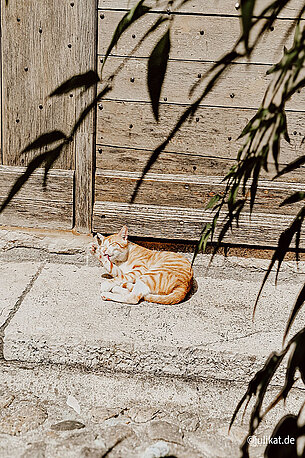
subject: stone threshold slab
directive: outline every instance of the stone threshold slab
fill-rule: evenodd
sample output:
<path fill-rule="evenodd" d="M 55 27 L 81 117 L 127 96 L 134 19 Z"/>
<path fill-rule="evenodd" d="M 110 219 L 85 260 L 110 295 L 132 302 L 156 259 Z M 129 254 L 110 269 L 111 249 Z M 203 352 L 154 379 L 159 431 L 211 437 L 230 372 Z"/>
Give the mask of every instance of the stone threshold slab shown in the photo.
<path fill-rule="evenodd" d="M 30 287 L 31 282 L 40 268 L 40 263 L 36 262 L 25 262 L 21 263 L 15 262 L 2 262 L 0 261 L 0 329 L 4 326 L 10 316 L 13 312 L 15 308 L 18 308 L 18 304 L 20 303 Z"/>
<path fill-rule="evenodd" d="M 276 288 L 271 282 L 267 284 L 258 307 L 255 321 L 252 323 L 252 310 L 262 277 L 262 271 L 255 271 L 251 277 L 226 276 L 226 269 L 221 265 L 213 269 L 213 276 L 207 276 L 204 266 L 197 268 L 196 281 L 197 285 L 190 298 L 174 307 L 143 303 L 137 306 L 102 301 L 99 292 L 101 269 L 97 267 L 47 263 L 44 267 L 5 330 L 3 344 L 4 359 L 29 362 L 79 365 L 96 370 L 103 368 L 124 372 L 171 375 L 186 377 L 208 377 L 231 380 L 248 380 L 263 363 L 271 351 L 280 349 L 287 318 L 296 296 L 303 283 L 302 274 L 291 280 L 280 281 Z M 302 311 L 291 331 L 300 329 L 305 316 Z"/>

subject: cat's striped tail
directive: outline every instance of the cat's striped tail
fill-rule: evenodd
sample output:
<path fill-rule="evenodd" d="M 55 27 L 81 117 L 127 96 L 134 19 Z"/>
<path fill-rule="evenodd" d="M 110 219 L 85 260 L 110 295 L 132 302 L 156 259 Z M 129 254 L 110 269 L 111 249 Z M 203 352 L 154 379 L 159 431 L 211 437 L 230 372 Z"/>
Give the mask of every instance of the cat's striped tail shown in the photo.
<path fill-rule="evenodd" d="M 186 289 L 187 288 L 180 286 L 182 287 L 177 287 L 174 291 L 169 294 L 148 294 L 143 297 L 144 301 L 168 305 L 177 304 L 183 300 L 187 294 L 189 292 L 190 288 Z"/>

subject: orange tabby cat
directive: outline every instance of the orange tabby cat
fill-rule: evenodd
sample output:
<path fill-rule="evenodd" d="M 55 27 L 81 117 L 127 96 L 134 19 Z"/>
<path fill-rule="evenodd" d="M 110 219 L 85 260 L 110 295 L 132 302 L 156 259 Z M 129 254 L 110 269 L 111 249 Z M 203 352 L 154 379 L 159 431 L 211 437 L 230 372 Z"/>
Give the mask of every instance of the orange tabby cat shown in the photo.
<path fill-rule="evenodd" d="M 98 233 L 90 251 L 97 257 L 107 271 L 113 278 L 103 280 L 101 284 L 102 299 L 132 304 L 136 304 L 141 300 L 163 304 L 176 304 L 183 300 L 192 286 L 193 272 L 190 262 L 180 254 L 169 252 L 161 252 L 153 251 L 137 245 L 128 241 L 128 228 L 124 225 L 119 233 L 105 237 Z"/>

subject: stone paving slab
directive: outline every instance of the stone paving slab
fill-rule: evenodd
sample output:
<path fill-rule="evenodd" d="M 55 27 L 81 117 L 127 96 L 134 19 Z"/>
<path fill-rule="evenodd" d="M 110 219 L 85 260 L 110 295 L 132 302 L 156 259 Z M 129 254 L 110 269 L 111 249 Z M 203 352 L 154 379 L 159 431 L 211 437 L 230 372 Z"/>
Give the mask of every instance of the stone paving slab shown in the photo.
<path fill-rule="evenodd" d="M 21 263 L 13 262 L 4 262 L 0 261 L 0 328 L 4 325 L 10 313 L 14 308 L 19 299 L 22 297 L 22 293 L 25 291 L 31 280 L 35 275 L 40 264 L 36 262 L 25 262 Z"/>
<path fill-rule="evenodd" d="M 228 427 L 234 408 L 245 390 L 245 384 L 213 380 L 192 381 L 164 377 L 130 376 L 123 374 L 90 373 L 69 368 L 10 364 L 2 362 L 0 366 L 0 457 L 5 458 L 94 458 L 101 457 L 110 447 L 114 447 L 108 458 L 157 458 L 170 455 L 180 458 L 238 458 L 239 446 L 247 433 L 248 412 L 242 424 L 239 416 L 230 433 Z M 285 407 L 280 405 L 270 412 L 256 433 L 257 437 L 269 436 L 278 420 L 287 412 L 296 413 L 303 401 L 302 390 L 293 389 Z M 250 457 L 257 458 L 263 456 L 263 446 L 250 448 Z M 277 394 L 278 388 L 272 386 L 267 395 L 268 403 Z"/>
<path fill-rule="evenodd" d="M 93 258 L 89 254 L 89 246 L 92 241 L 92 235 L 83 235 L 66 231 L 34 230 L 35 229 L 21 230 L 17 230 L 0 228 L 0 256 L 2 260 L 9 261 L 21 262 L 25 260 L 32 261 L 39 261 L 46 260 L 57 263 L 75 263 L 88 264 L 93 262 Z"/>
<path fill-rule="evenodd" d="M 18 262 L 31 261 L 40 261 L 45 260 L 49 262 L 60 263 L 80 264 L 94 266 L 98 265 L 96 258 L 91 256 L 89 252 L 90 246 L 92 242 L 92 235 L 79 234 L 71 231 L 57 231 L 30 229 L 17 229 L 0 227 L 0 259 L 4 261 Z M 219 271 L 220 267 L 226 270 L 226 275 L 231 275 L 235 276 L 241 273 L 248 275 L 255 273 L 266 271 L 271 258 L 270 250 L 257 250 L 261 256 L 257 257 L 251 256 L 252 251 L 240 248 L 244 257 L 229 255 L 230 256 L 216 255 L 210 269 L 212 275 L 215 268 Z M 300 261 L 297 266 L 294 260 L 294 254 L 289 252 L 287 256 L 289 261 L 283 263 L 281 270 L 280 278 L 293 278 L 296 273 L 305 275 L 305 261 Z M 200 269 L 208 266 L 210 262 L 210 255 L 205 255 L 199 254 L 195 261 L 195 269 L 198 265 Z M 191 260 L 193 256 L 192 249 L 182 244 L 180 247 L 184 247 L 184 255 Z M 158 244 L 162 247 L 170 250 L 176 248 L 177 244 Z M 301 253 L 301 260 L 305 256 Z M 231 253 L 231 249 L 227 251 Z"/>
<path fill-rule="evenodd" d="M 276 288 L 271 282 L 267 284 L 258 307 L 255 321 L 251 322 L 253 306 L 262 279 L 261 270 L 253 271 L 251 275 L 227 278 L 219 258 L 212 275 L 205 275 L 205 268 L 197 266 L 196 282 L 197 286 L 191 297 L 183 303 L 173 306 L 165 306 L 143 303 L 137 306 L 101 301 L 99 291 L 101 268 L 67 264 L 46 264 L 5 331 L 4 342 L 4 355 L 5 359 L 41 363 L 79 364 L 94 369 L 102 368 L 137 373 L 164 374 L 191 377 L 215 377 L 222 379 L 247 380 L 262 364 L 271 351 L 281 348 L 282 337 L 289 311 L 303 282 L 303 274 L 295 275 L 293 279 L 281 281 Z M 294 329 L 299 329 L 304 320 L 305 315 L 303 311 L 295 322 Z"/>

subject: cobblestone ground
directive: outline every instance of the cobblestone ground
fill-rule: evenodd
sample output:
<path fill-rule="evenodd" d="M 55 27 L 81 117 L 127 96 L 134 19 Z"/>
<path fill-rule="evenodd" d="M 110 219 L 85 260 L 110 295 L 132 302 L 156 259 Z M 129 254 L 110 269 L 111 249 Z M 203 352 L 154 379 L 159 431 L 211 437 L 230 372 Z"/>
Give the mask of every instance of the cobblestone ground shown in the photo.
<path fill-rule="evenodd" d="M 64 384 L 57 382 L 63 379 L 57 368 L 54 372 L 48 368 L 47 373 L 33 368 L 18 368 L 5 365 L 5 373 L 0 386 L 0 454 L 1 458 L 84 457 L 139 457 L 148 458 L 170 456 L 185 458 L 194 457 L 219 456 L 212 443 L 207 442 L 210 426 L 208 418 L 204 418 L 204 412 L 192 411 L 192 407 L 178 405 L 165 399 L 161 389 L 162 400 L 158 406 L 155 396 L 156 386 L 152 383 L 154 393 L 149 400 L 134 399 L 132 384 L 137 383 L 129 379 L 125 386 L 126 392 L 121 391 L 122 384 L 114 383 L 113 390 L 120 390 L 119 396 L 115 395 L 106 400 L 104 395 L 93 395 L 94 383 L 92 378 L 86 389 L 86 379 L 82 379 L 83 385 L 76 396 L 64 392 L 70 383 L 72 392 L 75 384 L 76 371 L 64 377 Z M 107 377 L 108 392 L 112 393 L 111 378 Z M 231 447 L 231 439 L 226 439 L 224 446 Z M 98 376 L 95 383 L 100 384 L 102 380 Z M 101 391 L 102 386 L 96 386 L 97 393 Z"/>
<path fill-rule="evenodd" d="M 2 362 L 0 368 L 0 458 L 71 458 L 78 457 L 103 458 L 157 458 L 162 457 L 197 458 L 238 457 L 240 444 L 247 433 L 247 421 L 242 425 L 239 419 L 229 435 L 228 428 L 232 413 L 245 387 L 234 383 L 207 381 L 190 381 L 158 378 L 136 377 L 114 374 L 95 374 L 57 367 L 38 367 Z M 277 412 L 272 413 L 269 423 L 264 423 L 258 434 L 262 437 L 270 434 L 275 423 L 275 416 L 284 413 L 282 408 Z M 293 403 L 287 405 L 288 411 L 300 402 L 303 393 L 296 390 L 293 396 Z M 251 447 L 251 457 L 263 457 L 263 447 Z"/>
<path fill-rule="evenodd" d="M 185 411 L 174 411 L 169 412 L 148 406 L 134 405 L 130 407 L 109 407 L 99 406 L 86 408 L 79 416 L 82 421 L 72 419 L 76 416 L 71 414 L 69 419 L 58 421 L 60 407 L 52 403 L 35 399 L 25 399 L 21 396 L 11 393 L 1 394 L 0 438 L 8 443 L 0 448 L 0 456 L 5 457 L 15 457 L 19 456 L 31 458 L 36 457 L 103 457 L 108 450 L 108 457 L 129 457 L 140 456 L 148 458 L 172 455 L 182 457 L 200 457 L 204 454 L 191 445 L 191 439 L 202 425 L 200 415 Z"/>

